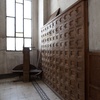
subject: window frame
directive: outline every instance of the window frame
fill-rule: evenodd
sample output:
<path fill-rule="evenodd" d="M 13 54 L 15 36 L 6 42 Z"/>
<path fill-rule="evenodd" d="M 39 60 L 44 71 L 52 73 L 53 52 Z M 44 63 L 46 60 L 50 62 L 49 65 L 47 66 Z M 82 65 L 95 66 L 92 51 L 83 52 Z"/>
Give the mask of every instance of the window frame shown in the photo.
<path fill-rule="evenodd" d="M 31 45 L 30 43 L 31 47 L 29 47 L 31 51 L 32 49 L 31 50 L 32 47 L 32 0 L 27 0 L 25 1 L 30 1 L 31 3 L 31 18 L 25 18 L 24 15 L 24 8 L 25 10 L 24 6 L 24 0 L 22 0 L 23 2 L 23 3 L 17 2 L 15 1 L 17 0 L 14 0 L 15 8 L 15 13 L 14 11 L 15 15 L 13 16 L 8 16 L 7 13 L 7 0 L 6 1 L 6 51 L 9 52 L 22 52 L 23 50 L 23 48 L 22 49 L 22 50 L 17 50 L 16 47 L 16 39 L 18 38 L 22 38 L 23 40 L 23 46 L 24 48 L 25 46 L 25 39 L 30 39 L 31 41 Z M 17 32 L 16 29 L 16 4 L 22 4 L 23 6 L 23 20 L 22 18 L 23 22 L 23 26 L 22 26 L 23 28 L 23 32 Z M 14 36 L 7 36 L 7 18 L 14 18 Z M 31 37 L 25 37 L 25 33 L 24 28 L 25 27 L 24 20 L 30 20 L 31 22 Z M 14 49 L 15 50 L 7 50 L 7 38 L 13 38 L 15 42 Z M 16 36 L 16 33 L 24 33 L 22 34 L 23 36 L 22 37 L 18 36 Z"/>

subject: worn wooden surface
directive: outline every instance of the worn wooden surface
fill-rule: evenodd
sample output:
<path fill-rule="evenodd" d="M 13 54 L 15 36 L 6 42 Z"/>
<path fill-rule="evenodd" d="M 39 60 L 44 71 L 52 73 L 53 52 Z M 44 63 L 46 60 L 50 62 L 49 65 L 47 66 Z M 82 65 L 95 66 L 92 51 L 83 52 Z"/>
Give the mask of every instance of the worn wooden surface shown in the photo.
<path fill-rule="evenodd" d="M 100 100 L 100 50 L 99 52 L 97 51 L 93 51 L 95 52 L 90 52 L 89 55 L 89 64 L 88 68 L 89 66 L 88 70 L 89 68 L 88 73 L 89 77 L 88 81 L 89 79 L 88 84 L 89 93 L 88 97 L 89 95 L 89 100 Z"/>
<path fill-rule="evenodd" d="M 86 23 L 85 6 L 85 2 L 86 1 L 82 0 L 80 1 L 79 1 L 72 6 L 63 13 L 53 20 L 45 25 L 41 30 L 41 38 L 42 64 L 44 79 L 44 81 L 48 84 L 59 94 L 65 99 L 63 100 L 85 100 L 85 64 L 86 46 L 86 26 L 85 26 L 87 22 Z"/>

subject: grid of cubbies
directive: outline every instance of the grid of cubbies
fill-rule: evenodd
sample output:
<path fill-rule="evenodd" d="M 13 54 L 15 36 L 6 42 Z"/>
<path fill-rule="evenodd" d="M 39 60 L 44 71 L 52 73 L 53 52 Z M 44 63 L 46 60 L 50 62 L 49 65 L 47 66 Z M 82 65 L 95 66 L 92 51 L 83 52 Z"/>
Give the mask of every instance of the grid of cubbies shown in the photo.
<path fill-rule="evenodd" d="M 70 8 L 53 20 L 45 25 L 41 30 L 41 43 L 42 61 L 42 65 L 43 71 L 44 81 L 50 86 L 59 94 L 65 99 L 63 100 L 84 100 L 84 79 L 85 55 L 85 41 L 84 22 L 84 1 L 81 1 L 79 2 Z"/>

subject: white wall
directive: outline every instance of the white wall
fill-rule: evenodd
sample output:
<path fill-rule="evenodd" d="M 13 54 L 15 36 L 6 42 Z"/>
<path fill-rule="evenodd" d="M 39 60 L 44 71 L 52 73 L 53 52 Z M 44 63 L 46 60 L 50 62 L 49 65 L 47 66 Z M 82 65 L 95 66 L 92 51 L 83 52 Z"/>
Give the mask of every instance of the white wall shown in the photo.
<path fill-rule="evenodd" d="M 32 0 L 32 46 L 35 47 L 35 50 L 33 50 L 33 55 L 31 55 L 31 61 L 33 61 L 33 64 L 36 65 L 37 65 L 37 57 L 38 43 L 38 0 Z"/>
<path fill-rule="evenodd" d="M 44 12 L 43 7 L 44 9 L 43 5 L 44 7 L 44 0 L 38 0 L 38 32 L 39 36 L 38 34 L 38 39 L 39 43 L 38 41 L 39 45 L 38 43 L 39 47 L 40 50 L 41 46 L 41 27 L 43 27 L 44 19 L 43 21 L 44 17 L 43 12 Z"/>
<path fill-rule="evenodd" d="M 66 9 L 71 5 L 77 1 L 79 0 L 48 0 L 49 9 L 48 13 L 49 11 L 49 16 L 53 13 L 59 8 L 61 9 L 61 13 L 62 12 Z"/>
<path fill-rule="evenodd" d="M 48 18 L 48 0 L 38 0 L 38 35 L 39 33 L 38 37 L 38 41 L 39 51 L 41 48 L 41 29 L 46 22 L 47 22 Z"/>
<path fill-rule="evenodd" d="M 100 0 L 88 0 L 89 14 L 89 50 L 91 51 L 96 50 L 100 50 Z"/>
<path fill-rule="evenodd" d="M 13 72 L 12 71 L 12 67 L 13 69 L 16 65 L 24 63 L 23 62 L 23 53 L 21 52 L 7 52 L 6 49 L 6 0 L 0 0 L 0 74 L 4 74 Z M 37 12 L 38 8 L 38 0 L 32 0 L 32 5 L 33 3 L 32 10 L 32 17 L 33 15 L 32 20 L 32 47 L 35 47 L 37 50 L 38 46 L 38 22 L 37 24 L 38 18 L 38 10 Z M 36 65 L 37 57 L 36 50 L 32 51 L 30 53 L 31 58 L 30 56 L 30 58 L 32 65 L 34 62 L 34 65 Z"/>

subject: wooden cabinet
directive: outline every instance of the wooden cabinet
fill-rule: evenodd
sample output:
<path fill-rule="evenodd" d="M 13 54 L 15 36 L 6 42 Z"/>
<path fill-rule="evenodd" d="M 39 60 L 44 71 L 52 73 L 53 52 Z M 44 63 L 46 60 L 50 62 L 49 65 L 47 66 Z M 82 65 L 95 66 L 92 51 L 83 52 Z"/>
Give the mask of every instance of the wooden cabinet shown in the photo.
<path fill-rule="evenodd" d="M 59 94 L 60 94 L 63 99 L 64 97 L 64 100 L 85 100 L 85 61 L 86 43 L 85 39 L 87 35 L 86 28 L 87 23 L 85 19 L 86 19 L 85 6 L 85 2 L 87 2 L 82 0 L 80 1 L 79 1 L 69 8 L 64 12 L 54 19 L 45 25 L 44 26 L 41 30 L 41 45 L 42 59 L 43 77 L 45 82 L 51 87 Z"/>

